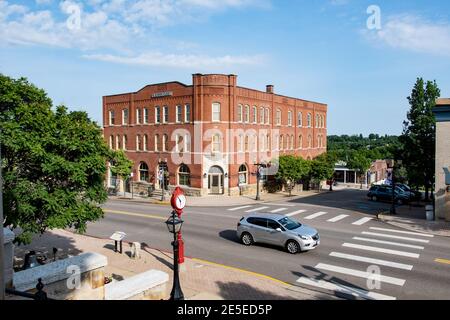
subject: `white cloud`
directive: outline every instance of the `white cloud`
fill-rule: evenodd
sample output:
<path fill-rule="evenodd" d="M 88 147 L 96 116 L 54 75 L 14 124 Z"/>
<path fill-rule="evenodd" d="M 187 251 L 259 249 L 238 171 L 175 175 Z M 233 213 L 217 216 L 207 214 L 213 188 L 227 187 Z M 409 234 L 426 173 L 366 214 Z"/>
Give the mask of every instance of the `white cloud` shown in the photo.
<path fill-rule="evenodd" d="M 157 67 L 191 68 L 213 68 L 227 67 L 239 65 L 255 65 L 260 64 L 264 61 L 264 57 L 260 55 L 256 56 L 233 56 L 229 55 L 214 57 L 203 55 L 185 54 L 187 55 L 175 54 L 165 54 L 158 52 L 150 52 L 148 53 L 144 53 L 137 56 L 120 56 L 108 54 L 98 54 L 84 55 L 83 57 L 87 59 L 123 64 L 134 65 Z"/>
<path fill-rule="evenodd" d="M 382 29 L 375 32 L 369 32 L 365 31 L 365 34 L 369 36 L 372 41 L 379 42 L 394 48 L 404 49 L 412 51 L 438 55 L 450 55 L 450 25 L 447 23 L 435 23 L 427 21 L 420 17 L 411 15 L 390 16 L 382 26 Z"/>

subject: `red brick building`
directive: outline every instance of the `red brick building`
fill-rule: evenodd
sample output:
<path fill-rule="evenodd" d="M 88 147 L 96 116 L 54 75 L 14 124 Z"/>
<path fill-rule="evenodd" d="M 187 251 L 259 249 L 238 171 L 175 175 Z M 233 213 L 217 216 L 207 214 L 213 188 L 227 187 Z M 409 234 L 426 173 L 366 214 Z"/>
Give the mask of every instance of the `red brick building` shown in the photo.
<path fill-rule="evenodd" d="M 103 109 L 104 137 L 112 149 L 124 149 L 128 157 L 134 161 L 133 178 L 134 183 L 140 191 L 150 185 L 160 188 L 161 177 L 165 176 L 166 185 L 170 188 L 180 184 L 191 195 L 224 194 L 236 195 L 245 192 L 253 192 L 256 185 L 256 163 L 266 163 L 283 154 L 299 155 L 305 158 L 313 158 L 326 151 L 327 123 L 327 105 L 275 94 L 273 85 L 268 85 L 265 92 L 237 86 L 237 75 L 207 74 L 193 74 L 193 85 L 186 85 L 179 82 L 173 82 L 149 85 L 136 92 L 103 97 Z M 108 174 L 108 184 L 115 180 Z"/>

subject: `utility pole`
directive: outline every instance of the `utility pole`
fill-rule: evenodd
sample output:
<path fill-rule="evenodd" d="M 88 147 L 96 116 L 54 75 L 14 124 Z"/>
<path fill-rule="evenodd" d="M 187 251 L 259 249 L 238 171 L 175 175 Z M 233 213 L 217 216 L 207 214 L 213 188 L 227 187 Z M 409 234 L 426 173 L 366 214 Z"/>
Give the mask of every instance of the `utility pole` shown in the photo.
<path fill-rule="evenodd" d="M 4 300 L 5 298 L 5 277 L 4 273 L 5 269 L 4 248 L 4 240 L 3 223 L 4 219 L 3 212 L 3 197 L 2 199 L 3 191 L 2 169 L 1 146 L 1 142 L 0 144 L 0 220 L 1 224 L 0 237 L 0 288 L 0 300 Z"/>

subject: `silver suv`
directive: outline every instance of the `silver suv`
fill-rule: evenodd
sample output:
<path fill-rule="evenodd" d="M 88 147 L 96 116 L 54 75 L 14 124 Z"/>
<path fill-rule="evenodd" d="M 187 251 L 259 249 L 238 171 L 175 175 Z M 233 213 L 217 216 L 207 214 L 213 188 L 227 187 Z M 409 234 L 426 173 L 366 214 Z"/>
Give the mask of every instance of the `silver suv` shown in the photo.
<path fill-rule="evenodd" d="M 292 219 L 286 216 L 278 214 L 269 214 L 257 213 L 244 216 L 237 225 L 237 235 L 243 244 L 249 246 L 256 242 L 270 244 L 285 247 L 289 253 L 294 254 L 303 251 L 311 250 L 317 247 L 320 243 L 320 238 L 317 230 Z"/>

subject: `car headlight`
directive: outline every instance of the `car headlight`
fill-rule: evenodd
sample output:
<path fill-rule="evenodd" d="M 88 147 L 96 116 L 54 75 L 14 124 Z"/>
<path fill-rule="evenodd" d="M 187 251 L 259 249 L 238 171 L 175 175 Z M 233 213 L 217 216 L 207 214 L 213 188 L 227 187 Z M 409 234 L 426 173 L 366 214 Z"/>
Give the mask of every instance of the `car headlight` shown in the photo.
<path fill-rule="evenodd" d="M 311 237 L 307 236 L 304 236 L 299 234 L 298 236 L 302 239 L 305 240 L 311 240 Z"/>

